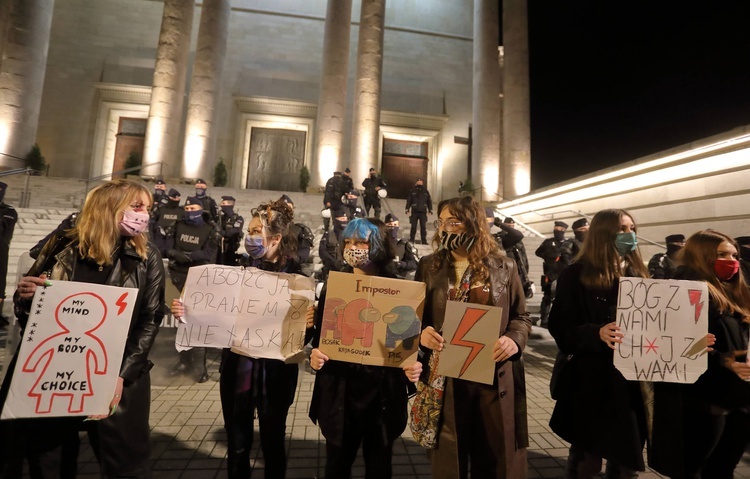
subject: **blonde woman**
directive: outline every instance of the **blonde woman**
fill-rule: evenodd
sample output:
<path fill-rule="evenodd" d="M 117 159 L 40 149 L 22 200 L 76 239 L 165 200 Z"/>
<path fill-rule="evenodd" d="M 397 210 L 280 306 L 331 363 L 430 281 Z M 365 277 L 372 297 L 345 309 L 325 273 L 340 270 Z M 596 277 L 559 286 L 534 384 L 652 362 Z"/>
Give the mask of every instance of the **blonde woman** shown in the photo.
<path fill-rule="evenodd" d="M 11 437 L 3 437 L 3 450 L 9 453 L 0 473 L 15 478 L 14 467 L 19 467 L 22 455 L 40 457 L 39 467 L 48 467 L 44 477 L 56 477 L 74 474 L 79 428 L 85 428 L 98 459 L 103 476 L 149 477 L 150 444 L 149 439 L 150 381 L 149 371 L 152 365 L 148 357 L 163 316 L 164 292 L 164 272 L 161 255 L 146 236 L 152 199 L 150 191 L 142 184 L 129 180 L 116 180 L 97 187 L 90 192 L 75 226 L 62 235 L 55 235 L 50 238 L 26 276 L 21 279 L 14 297 L 15 312 L 22 326 L 26 325 L 36 288 L 44 285 L 47 279 L 92 283 L 139 289 L 116 388 L 113 392 L 108 416 L 85 418 L 49 418 L 18 422 L 9 426 Z"/>

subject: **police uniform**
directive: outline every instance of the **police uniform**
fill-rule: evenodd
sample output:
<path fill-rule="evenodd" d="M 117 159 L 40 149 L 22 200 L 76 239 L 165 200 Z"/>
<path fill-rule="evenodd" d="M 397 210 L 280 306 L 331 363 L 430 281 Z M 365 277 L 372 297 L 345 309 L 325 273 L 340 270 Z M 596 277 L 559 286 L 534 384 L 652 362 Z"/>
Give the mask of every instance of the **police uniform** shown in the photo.
<path fill-rule="evenodd" d="M 544 260 L 543 265 L 542 288 L 544 295 L 541 302 L 540 308 L 541 326 L 546 328 L 549 314 L 556 291 L 556 282 L 561 272 L 566 265 L 561 261 L 562 251 L 562 245 L 565 241 L 564 236 L 564 231 L 557 237 L 549 238 L 544 240 L 534 254 Z M 555 221 L 555 226 L 567 229 L 569 225 L 560 221 Z"/>
<path fill-rule="evenodd" d="M 411 190 L 407 198 L 406 209 L 407 215 L 411 210 L 410 223 L 411 221 L 410 241 L 415 242 L 417 227 L 419 222 L 421 239 L 422 244 L 427 244 L 427 236 L 426 229 L 427 213 L 432 214 L 432 201 L 429 191 L 422 185 L 415 185 Z"/>
<path fill-rule="evenodd" d="M 10 244 L 18 217 L 16 210 L 11 206 L 2 201 L 5 195 L 7 184 L 0 182 L 0 289 L 3 300 L 5 297 L 6 279 L 8 266 L 9 254 L 9 248 Z"/>
<path fill-rule="evenodd" d="M 225 206 L 221 206 L 221 211 L 218 225 L 221 238 L 221 245 L 218 256 L 217 262 L 218 264 L 234 266 L 239 265 L 237 251 L 240 245 L 243 234 L 244 218 L 233 210 L 233 206 L 229 208 Z M 222 200 L 236 202 L 235 198 L 230 196 L 222 196 Z"/>
<path fill-rule="evenodd" d="M 369 215 L 370 208 L 373 208 L 375 217 L 379 219 L 381 212 L 381 202 L 377 187 L 381 189 L 387 186 L 380 176 L 372 174 L 361 183 L 364 188 L 364 201 L 365 213 Z"/>
<path fill-rule="evenodd" d="M 657 253 L 651 258 L 648 264 L 648 269 L 650 274 L 653 279 L 672 279 L 678 265 L 674 258 L 676 254 L 683 246 L 674 243 L 683 243 L 685 239 L 684 235 L 680 234 L 669 235 L 665 239 L 667 249 L 667 253 Z"/>
<path fill-rule="evenodd" d="M 165 258 L 167 251 L 167 239 L 169 235 L 173 234 L 174 224 L 184 218 L 184 210 L 179 204 L 179 200 L 172 200 L 168 197 L 180 197 L 180 192 L 174 189 L 170 189 L 166 204 L 158 209 L 154 210 L 150 223 L 150 229 L 151 237 L 161 253 Z"/>
<path fill-rule="evenodd" d="M 215 200 L 207 194 L 207 190 L 203 189 L 204 193 L 200 196 L 197 194 L 198 188 L 196 188 L 196 194 L 195 198 L 197 199 L 199 204 L 203 207 L 204 212 L 208 213 L 210 217 L 210 221 L 214 223 L 214 224 L 218 224 L 219 219 L 220 211 Z M 196 180 L 196 184 L 205 184 L 205 181 L 201 179 Z"/>
<path fill-rule="evenodd" d="M 168 201 L 168 196 L 165 190 L 155 188 L 154 192 L 152 196 L 152 207 L 150 212 L 153 217 L 158 209 L 167 205 Z M 162 180 L 158 180 L 154 185 L 166 185 L 166 183 Z"/>
<path fill-rule="evenodd" d="M 394 262 L 396 269 L 396 273 L 399 277 L 404 278 L 413 279 L 413 273 L 417 269 L 419 258 L 417 250 L 413 243 L 404 239 L 399 237 L 399 227 L 388 227 L 393 243 L 395 255 Z M 394 214 L 390 213 L 385 216 L 385 224 L 400 220 Z"/>

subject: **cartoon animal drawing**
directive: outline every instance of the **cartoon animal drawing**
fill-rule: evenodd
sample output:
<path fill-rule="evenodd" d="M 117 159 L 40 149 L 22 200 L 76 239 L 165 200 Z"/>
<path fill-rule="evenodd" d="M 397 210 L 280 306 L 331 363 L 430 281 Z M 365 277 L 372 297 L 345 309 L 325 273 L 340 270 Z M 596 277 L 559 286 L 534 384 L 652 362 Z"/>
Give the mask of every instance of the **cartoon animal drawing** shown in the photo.
<path fill-rule="evenodd" d="M 23 372 L 34 372 L 39 375 L 28 393 L 29 398 L 36 398 L 36 412 L 42 414 L 51 412 L 54 399 L 60 397 L 68 397 L 68 412 L 74 413 L 83 411 L 85 399 L 94 394 L 91 379 L 92 373 L 102 375 L 106 373 L 108 365 L 107 353 L 101 340 L 94 333 L 104 322 L 107 316 L 107 305 L 101 297 L 93 293 L 78 293 L 65 298 L 55 309 L 55 320 L 62 331 L 41 342 L 32 352 L 23 365 Z"/>
<path fill-rule="evenodd" d="M 373 307 L 370 301 L 366 299 L 360 298 L 348 303 L 341 311 L 342 316 L 340 324 L 341 328 L 341 340 L 343 345 L 352 345 L 355 339 L 361 339 L 362 346 L 367 348 L 372 347 L 374 323 L 380 320 L 381 315 L 380 311 Z"/>
<path fill-rule="evenodd" d="M 414 341 L 419 337 L 421 326 L 421 322 L 414 309 L 409 306 L 396 306 L 388 313 L 383 316 L 383 321 L 387 324 L 386 339 L 386 347 L 391 349 L 396 347 L 397 340 L 401 340 L 404 348 L 410 350 L 414 345 Z"/>
<path fill-rule="evenodd" d="M 341 311 L 346 306 L 346 302 L 342 299 L 338 298 L 326 298 L 322 321 L 320 340 L 327 339 L 328 332 L 333 331 L 333 339 L 337 340 L 341 340 Z"/>

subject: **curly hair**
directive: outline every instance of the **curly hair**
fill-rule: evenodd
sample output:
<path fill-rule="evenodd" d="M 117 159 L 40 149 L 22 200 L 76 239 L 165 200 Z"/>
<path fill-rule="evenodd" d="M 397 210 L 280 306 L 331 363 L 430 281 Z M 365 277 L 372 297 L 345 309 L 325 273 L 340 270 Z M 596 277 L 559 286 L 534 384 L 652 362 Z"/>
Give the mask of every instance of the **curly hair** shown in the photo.
<path fill-rule="evenodd" d="M 291 231 L 294 216 L 292 211 L 282 199 L 261 204 L 251 210 L 251 217 L 258 217 L 265 229 L 268 235 L 274 236 L 279 235 L 281 239 L 278 251 L 282 265 L 290 259 L 297 259 L 297 241 Z"/>
<path fill-rule="evenodd" d="M 118 179 L 97 186 L 88 193 L 83 207 L 74 227 L 66 232 L 66 236 L 78 242 L 78 251 L 81 257 L 90 259 L 101 265 L 112 265 L 114 261 L 115 251 L 119 244 L 121 236 L 119 224 L 123 217 L 125 210 L 134 202 L 147 197 L 146 210 L 150 210 L 152 199 L 151 193 L 147 187 L 141 183 L 126 179 Z M 140 234 L 127 239 L 141 258 L 146 259 L 148 247 L 147 233 Z"/>
<path fill-rule="evenodd" d="M 473 281 L 478 282 L 485 281 L 490 275 L 486 259 L 498 259 L 506 255 L 504 251 L 500 250 L 487 225 L 485 209 L 471 196 L 463 196 L 444 200 L 439 203 L 437 209 L 438 217 L 446 207 L 452 215 L 464 224 L 466 234 L 474 239 L 468 251 L 468 260 L 473 272 Z M 434 264 L 435 271 L 439 270 L 444 260 L 450 260 L 450 252 L 440 247 L 440 234 L 438 230 L 432 240 L 433 245 L 438 249 L 436 253 L 437 260 Z"/>

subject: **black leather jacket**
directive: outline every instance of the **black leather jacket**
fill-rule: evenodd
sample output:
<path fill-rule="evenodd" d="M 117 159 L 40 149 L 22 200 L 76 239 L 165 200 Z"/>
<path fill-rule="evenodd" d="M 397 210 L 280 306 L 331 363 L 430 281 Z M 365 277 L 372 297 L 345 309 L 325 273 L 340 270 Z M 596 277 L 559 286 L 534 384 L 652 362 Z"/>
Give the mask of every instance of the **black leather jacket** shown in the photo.
<path fill-rule="evenodd" d="M 153 243 L 149 243 L 147 257 L 144 261 L 129 243 L 124 243 L 124 250 L 115 261 L 114 266 L 106 285 L 122 287 L 138 288 L 139 292 L 130 326 L 119 376 L 125 380 L 125 385 L 132 383 L 152 367 L 152 363 L 147 359 L 163 317 L 165 274 L 161 255 Z M 27 276 L 39 276 L 45 271 L 52 270 L 51 280 L 70 280 L 73 276 L 77 255 L 77 249 L 74 243 L 63 246 L 58 240 L 52 239 L 42 250 Z M 25 327 L 31 302 L 22 300 L 17 290 L 14 296 L 15 313 L 21 325 Z M 64 239 L 59 241 L 68 242 Z"/>

